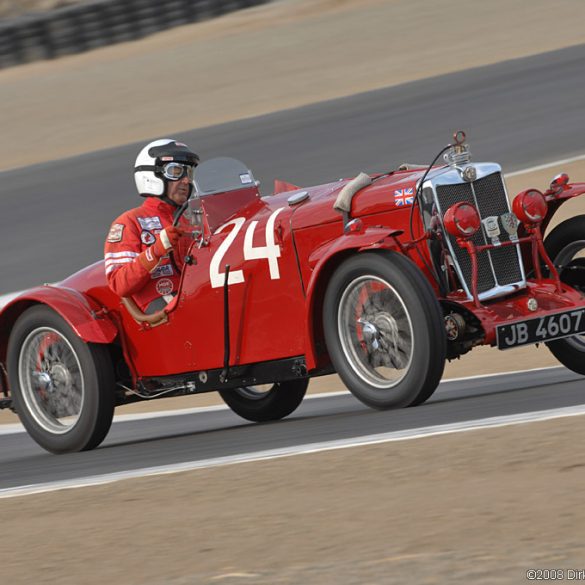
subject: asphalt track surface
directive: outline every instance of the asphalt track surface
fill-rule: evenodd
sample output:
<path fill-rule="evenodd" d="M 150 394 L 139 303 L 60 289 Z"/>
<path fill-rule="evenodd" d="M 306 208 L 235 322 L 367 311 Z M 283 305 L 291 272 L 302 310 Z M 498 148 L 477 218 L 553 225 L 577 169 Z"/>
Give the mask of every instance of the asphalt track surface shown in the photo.
<path fill-rule="evenodd" d="M 456 129 L 466 129 L 475 160 L 493 160 L 502 163 L 505 172 L 585 152 L 583 105 L 585 101 L 585 44 L 567 49 L 432 78 L 323 103 L 213 127 L 196 130 L 178 135 L 205 159 L 217 156 L 233 156 L 246 162 L 263 185 L 263 192 L 269 195 L 274 177 L 306 186 L 369 171 L 393 169 L 402 162 L 429 163 Z M 0 295 L 45 282 L 53 282 L 102 257 L 105 236 L 112 220 L 122 211 L 138 204 L 131 171 L 140 143 L 0 174 Z"/>
<path fill-rule="evenodd" d="M 259 451 L 417 428 L 585 404 L 585 379 L 562 368 L 547 370 L 466 380 L 444 382 L 429 402 L 419 407 L 394 411 L 376 411 L 363 406 L 351 394 L 319 397 L 305 400 L 299 409 L 287 419 L 275 423 L 255 424 L 244 421 L 227 409 L 125 422 L 114 423 L 109 435 L 101 447 L 91 452 L 54 456 L 43 451 L 23 432 L 1 436 L 0 442 L 0 490 L 10 488 L 186 462 L 251 453 Z"/>
<path fill-rule="evenodd" d="M 475 159 L 502 162 L 505 172 L 585 152 L 582 106 L 585 101 L 585 45 L 421 81 L 311 106 L 178 135 L 206 158 L 224 155 L 246 160 L 268 192 L 275 176 L 304 186 L 359 172 L 390 169 L 402 162 L 429 162 L 457 128 L 466 129 Z M 92 452 L 55 457 L 43 452 L 24 432 L 0 437 L 0 489 L 55 480 L 66 479 L 318 441 L 581 404 L 585 402 L 583 379 L 563 369 L 540 373 L 444 383 L 428 404 L 412 409 L 379 413 L 362 406 L 350 394 L 307 400 L 293 416 L 283 422 L 259 425 L 246 423 L 227 410 L 114 424 L 104 446 Z M 129 169 L 142 144 L 123 147 L 0 174 L 0 247 L 2 251 L 0 295 L 46 281 L 55 281 L 101 257 L 103 239 L 114 216 L 137 203 Z"/>

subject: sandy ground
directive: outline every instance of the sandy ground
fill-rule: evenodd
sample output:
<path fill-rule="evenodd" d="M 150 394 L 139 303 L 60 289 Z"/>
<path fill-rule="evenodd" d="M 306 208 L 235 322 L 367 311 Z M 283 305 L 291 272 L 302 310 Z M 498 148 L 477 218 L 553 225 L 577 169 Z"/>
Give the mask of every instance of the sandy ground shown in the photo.
<path fill-rule="evenodd" d="M 582 445 L 585 439 L 582 416 L 576 418 L 379 445 L 116 483 L 112 485 L 0 501 L 3 535 L 2 583 L 76 585 L 80 584 L 155 585 L 245 584 L 266 585 L 484 584 L 523 583 L 528 568 L 585 569 L 585 512 L 582 489 L 585 478 L 585 461 L 581 449 L 567 449 L 567 445 Z"/>
<path fill-rule="evenodd" d="M 0 168 L 5 169 L 155 137 L 179 131 L 283 109 L 430 76 L 582 43 L 585 3 L 580 0 L 489 0 L 279 0 L 268 5 L 242 11 L 217 19 L 164 32 L 140 41 L 111 47 L 50 62 L 42 62 L 0 71 L 0 116 L 2 131 L 0 146 Z"/>
<path fill-rule="evenodd" d="M 528 568 L 585 569 L 583 489 L 585 463 L 579 448 L 585 436 L 581 418 L 454 435 L 118 483 L 114 485 L 0 501 L 3 535 L 1 583 L 94 583 L 137 584 L 250 583 L 254 584 L 521 583 Z M 349 94 L 423 77 L 582 43 L 585 5 L 581 0 L 531 0 L 530 5 L 520 0 L 386 0 L 282 0 L 271 5 L 157 35 L 146 40 L 51 62 L 34 64 L 0 72 L 0 97 L 3 137 L 0 154 L 4 169 Z M 506 353 L 483 348 L 448 367 L 449 376 L 554 364 L 545 348 Z M 536 176 L 510 180 L 511 191 L 530 186 L 545 187 L 555 168 Z M 340 389 L 335 377 L 313 383 L 313 390 Z M 585 177 L 585 166 L 566 167 L 577 179 Z M 173 408 L 179 405 L 171 400 L 156 404 Z"/>

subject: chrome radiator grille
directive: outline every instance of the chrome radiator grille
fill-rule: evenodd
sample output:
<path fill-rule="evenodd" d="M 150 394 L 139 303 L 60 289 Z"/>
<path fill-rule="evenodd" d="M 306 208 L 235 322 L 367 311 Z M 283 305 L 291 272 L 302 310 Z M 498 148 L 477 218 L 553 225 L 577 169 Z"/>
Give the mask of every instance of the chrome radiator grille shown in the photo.
<path fill-rule="evenodd" d="M 510 211 L 501 175 L 499 172 L 490 174 L 471 183 L 442 184 L 436 186 L 436 194 L 442 214 L 452 205 L 459 201 L 466 201 L 476 206 L 482 219 L 492 216 L 500 216 Z M 519 256 L 516 245 L 479 252 L 478 257 L 478 293 L 480 294 L 513 284 L 524 284 L 524 278 Z M 471 260 L 466 249 L 460 247 L 452 236 L 448 234 L 445 229 L 444 235 L 448 240 L 462 279 L 468 290 L 471 291 L 472 277 Z M 479 246 L 491 243 L 486 239 L 485 232 L 481 228 L 472 239 L 475 245 Z M 502 228 L 499 238 L 501 242 L 509 242 L 509 234 Z"/>

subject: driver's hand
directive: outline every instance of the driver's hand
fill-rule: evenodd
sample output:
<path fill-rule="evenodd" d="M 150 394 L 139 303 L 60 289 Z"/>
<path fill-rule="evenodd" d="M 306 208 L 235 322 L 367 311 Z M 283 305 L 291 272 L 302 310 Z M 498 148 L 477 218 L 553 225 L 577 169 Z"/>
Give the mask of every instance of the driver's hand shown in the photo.
<path fill-rule="evenodd" d="M 154 244 L 148 248 L 138 256 L 138 259 L 148 272 L 150 272 L 157 266 L 160 259 L 168 253 L 178 242 L 184 232 L 180 227 L 170 226 L 161 231 L 157 236 Z"/>
<path fill-rule="evenodd" d="M 176 246 L 181 236 L 184 235 L 184 230 L 175 226 L 169 226 L 161 231 L 158 235 L 157 239 L 153 247 L 155 248 L 153 251 L 155 255 L 159 258 L 163 256 L 172 248 Z"/>

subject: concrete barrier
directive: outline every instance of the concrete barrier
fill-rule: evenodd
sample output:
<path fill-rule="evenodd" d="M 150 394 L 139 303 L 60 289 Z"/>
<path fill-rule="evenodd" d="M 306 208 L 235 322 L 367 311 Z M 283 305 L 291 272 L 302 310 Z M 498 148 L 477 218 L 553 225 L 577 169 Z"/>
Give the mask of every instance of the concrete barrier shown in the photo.
<path fill-rule="evenodd" d="M 79 53 L 103 46 L 142 38 L 156 32 L 178 26 L 208 19 L 241 9 L 266 3 L 271 0 L 96 0 L 43 13 L 28 14 L 20 17 L 0 21 L 0 69 L 43 59 L 51 59 L 70 54 Z"/>

